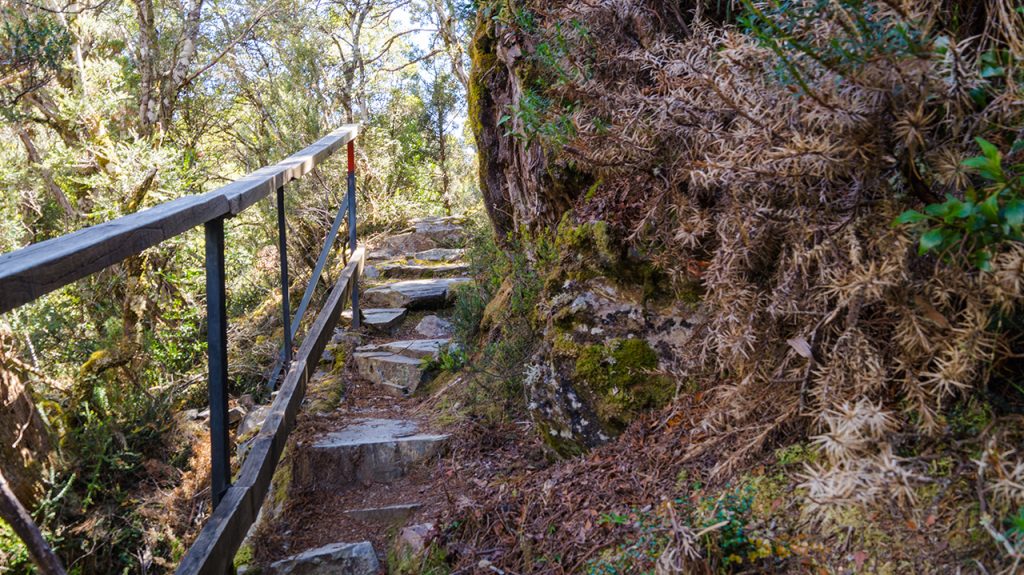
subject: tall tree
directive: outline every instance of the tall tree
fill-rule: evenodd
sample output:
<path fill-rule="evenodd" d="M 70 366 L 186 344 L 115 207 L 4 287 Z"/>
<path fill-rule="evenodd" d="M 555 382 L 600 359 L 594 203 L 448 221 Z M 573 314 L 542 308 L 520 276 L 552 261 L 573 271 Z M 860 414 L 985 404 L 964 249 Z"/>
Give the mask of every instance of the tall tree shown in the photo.
<path fill-rule="evenodd" d="M 140 77 L 139 112 L 139 124 L 142 135 L 151 135 L 155 130 L 162 131 L 168 129 L 178 102 L 178 96 L 184 85 L 197 50 L 203 0 L 194 0 L 177 4 L 172 10 L 176 26 L 168 25 L 171 30 L 178 27 L 177 34 L 170 32 L 161 37 L 157 11 L 153 0 L 134 0 L 139 36 L 137 57 Z M 165 37 L 173 34 L 173 39 Z"/>
<path fill-rule="evenodd" d="M 431 158 L 437 167 L 438 177 L 437 190 L 447 215 L 451 215 L 453 198 L 452 181 L 452 134 L 455 127 L 454 120 L 460 104 L 455 76 L 445 70 L 446 64 L 435 61 L 425 66 L 426 76 L 424 80 L 426 96 L 424 100 L 424 131 L 430 134 L 427 156 Z"/>

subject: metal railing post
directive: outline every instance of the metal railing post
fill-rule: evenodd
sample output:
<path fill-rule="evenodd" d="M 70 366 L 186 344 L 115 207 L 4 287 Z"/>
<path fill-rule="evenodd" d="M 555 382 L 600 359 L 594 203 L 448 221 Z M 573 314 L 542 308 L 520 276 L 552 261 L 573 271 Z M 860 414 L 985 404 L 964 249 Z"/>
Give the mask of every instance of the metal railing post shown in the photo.
<path fill-rule="evenodd" d="M 228 423 L 228 382 L 227 333 L 224 216 L 205 223 L 208 367 L 208 388 L 210 408 L 211 464 L 211 492 L 214 509 L 218 505 L 230 485 L 231 474 Z"/>
<path fill-rule="evenodd" d="M 355 143 L 352 141 L 348 143 L 348 196 L 349 218 L 350 248 L 354 254 L 357 247 L 357 215 L 356 192 L 356 179 L 355 172 L 356 168 L 355 153 Z M 358 282 L 352 287 L 352 327 L 358 329 L 361 324 L 361 320 L 359 300 L 359 287 Z"/>
<path fill-rule="evenodd" d="M 284 354 L 283 361 L 286 370 L 293 358 L 293 337 L 291 320 L 288 265 L 285 208 L 284 186 L 277 188 L 277 207 L 279 242 L 280 270 L 282 295 L 282 313 L 284 325 Z"/>

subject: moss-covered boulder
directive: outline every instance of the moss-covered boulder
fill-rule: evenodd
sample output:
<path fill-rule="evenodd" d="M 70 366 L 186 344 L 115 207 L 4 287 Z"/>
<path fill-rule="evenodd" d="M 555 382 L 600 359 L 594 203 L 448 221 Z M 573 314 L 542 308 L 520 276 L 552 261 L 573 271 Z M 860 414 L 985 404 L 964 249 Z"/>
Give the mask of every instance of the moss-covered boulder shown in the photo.
<path fill-rule="evenodd" d="M 669 373 L 680 359 L 692 331 L 697 312 L 685 305 L 658 306 L 645 296 L 643 286 L 626 287 L 600 274 L 589 274 L 595 276 L 583 280 L 567 279 L 557 287 L 538 311 L 538 315 L 545 318 L 544 338 L 527 371 L 526 385 L 530 409 L 548 445 L 560 456 L 573 456 L 611 439 L 643 413 L 666 405 L 676 394 L 677 382 Z"/>

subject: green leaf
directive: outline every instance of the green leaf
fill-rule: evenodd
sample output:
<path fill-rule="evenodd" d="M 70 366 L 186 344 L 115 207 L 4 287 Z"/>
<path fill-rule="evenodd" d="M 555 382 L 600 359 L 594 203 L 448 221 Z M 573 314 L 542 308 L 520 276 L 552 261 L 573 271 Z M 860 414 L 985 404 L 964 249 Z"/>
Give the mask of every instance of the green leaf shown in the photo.
<path fill-rule="evenodd" d="M 1017 139 L 1011 147 L 1010 154 L 1014 154 L 1024 149 L 1024 139 Z"/>
<path fill-rule="evenodd" d="M 1014 199 L 1009 201 L 1003 209 L 1003 217 L 1011 227 L 1018 231 L 1021 226 L 1024 225 L 1024 200 L 1020 199 Z"/>
<path fill-rule="evenodd" d="M 907 210 L 895 219 L 894 224 L 902 225 L 911 224 L 915 224 L 928 219 L 928 216 L 915 210 Z"/>
<path fill-rule="evenodd" d="M 977 171 L 985 178 L 992 181 L 998 181 L 1002 176 L 1002 170 L 1000 158 L 995 159 L 985 156 L 977 156 L 966 159 L 961 163 L 966 167 L 972 168 Z"/>
<path fill-rule="evenodd" d="M 989 222 L 997 222 L 999 219 L 999 211 L 998 194 L 993 194 L 978 206 L 981 212 Z"/>
<path fill-rule="evenodd" d="M 982 68 L 980 74 L 982 78 L 987 78 L 1003 77 L 1006 75 L 1006 71 L 1004 67 L 1000 66 L 987 66 Z"/>
<path fill-rule="evenodd" d="M 991 263 L 992 255 L 988 249 L 982 249 L 974 252 L 971 256 L 972 263 L 980 270 L 988 272 L 992 271 L 992 267 Z"/>
<path fill-rule="evenodd" d="M 1001 155 L 997 147 L 981 137 L 976 137 L 975 139 L 982 151 L 984 156 L 998 163 L 1001 159 Z"/>
<path fill-rule="evenodd" d="M 919 255 L 922 255 L 937 248 L 943 244 L 945 239 L 945 235 L 942 229 L 935 228 L 923 234 L 919 242 Z"/>
<path fill-rule="evenodd" d="M 988 91 L 982 86 L 976 86 L 969 91 L 970 96 L 975 105 L 981 108 L 987 106 L 989 99 Z"/>

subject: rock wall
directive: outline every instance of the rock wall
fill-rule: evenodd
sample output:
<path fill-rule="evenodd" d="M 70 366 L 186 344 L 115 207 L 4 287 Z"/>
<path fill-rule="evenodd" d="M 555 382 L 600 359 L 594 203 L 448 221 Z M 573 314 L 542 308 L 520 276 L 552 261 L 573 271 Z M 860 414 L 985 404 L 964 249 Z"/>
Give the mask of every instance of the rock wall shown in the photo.
<path fill-rule="evenodd" d="M 693 299 L 682 301 L 667 292 L 665 283 L 647 259 L 601 221 L 575 212 L 600 177 L 579 167 L 572 149 L 541 138 L 524 137 L 526 118 L 519 117 L 523 97 L 537 85 L 534 40 L 509 22 L 517 16 L 499 3 L 483 4 L 471 48 L 470 120 L 478 143 L 479 176 L 488 213 L 500 239 L 514 233 L 522 237 L 521 249 L 538 250 L 537 238 L 545 238 L 554 245 L 555 262 L 542 262 L 533 254 L 547 281 L 533 321 L 542 336 L 526 373 L 525 384 L 530 410 L 547 444 L 561 456 L 573 456 L 617 436 L 642 412 L 664 406 L 677 392 L 680 383 L 666 374 L 669 369 L 683 360 L 683 351 L 699 315 Z M 680 30 L 686 29 L 679 14 L 654 1 L 653 8 Z"/>

